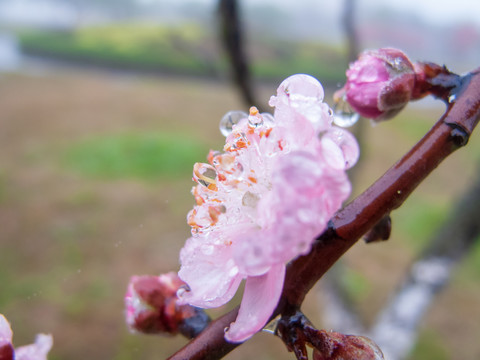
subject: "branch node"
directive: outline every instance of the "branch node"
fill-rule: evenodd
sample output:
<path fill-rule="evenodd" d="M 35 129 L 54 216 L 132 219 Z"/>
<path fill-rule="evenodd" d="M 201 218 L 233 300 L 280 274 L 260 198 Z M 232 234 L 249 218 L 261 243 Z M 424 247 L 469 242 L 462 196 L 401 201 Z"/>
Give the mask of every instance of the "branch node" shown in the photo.
<path fill-rule="evenodd" d="M 468 142 L 469 138 L 469 134 L 465 129 L 460 126 L 456 124 L 451 123 L 447 123 L 452 129 L 450 133 L 450 140 L 457 148 L 465 146 Z"/>

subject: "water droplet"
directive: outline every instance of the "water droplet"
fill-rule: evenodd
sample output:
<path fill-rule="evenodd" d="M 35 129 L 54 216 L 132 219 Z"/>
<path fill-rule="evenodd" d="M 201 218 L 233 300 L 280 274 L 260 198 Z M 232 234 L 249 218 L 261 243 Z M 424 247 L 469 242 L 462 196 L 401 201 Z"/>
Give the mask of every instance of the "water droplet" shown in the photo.
<path fill-rule="evenodd" d="M 249 191 L 247 191 L 242 198 L 242 205 L 249 207 L 254 208 L 256 207 L 258 202 L 260 199 L 258 195 L 253 193 Z"/>
<path fill-rule="evenodd" d="M 334 124 L 341 127 L 350 127 L 354 125 L 359 119 L 360 115 L 353 110 L 344 97 L 339 99 L 339 100 L 335 102 L 334 111 Z"/>
<path fill-rule="evenodd" d="M 303 102 L 308 100 L 323 101 L 324 95 L 324 91 L 322 86 L 318 80 L 313 77 L 309 75 L 301 74 L 297 74 L 289 77 L 283 81 L 280 85 L 278 89 L 278 96 L 281 97 L 286 96 L 292 102 Z"/>
<path fill-rule="evenodd" d="M 262 115 L 264 124 L 270 127 L 272 127 L 274 125 L 275 121 L 273 114 L 267 113 L 266 112 L 261 114 Z"/>
<path fill-rule="evenodd" d="M 339 128 L 333 128 L 322 136 L 321 141 L 322 147 L 325 154 L 327 163 L 334 168 L 343 169 L 350 169 L 358 160 L 360 152 L 359 146 L 354 136 L 349 131 Z"/>
<path fill-rule="evenodd" d="M 279 321 L 281 317 L 281 315 L 279 315 L 272 320 L 261 330 L 268 333 L 275 334 L 276 332 L 277 326 Z"/>
<path fill-rule="evenodd" d="M 256 107 L 251 107 L 250 110 L 248 118 L 248 122 L 251 127 L 255 127 L 255 128 L 260 126 L 263 125 L 263 120 L 262 115 L 261 115 Z"/>
<path fill-rule="evenodd" d="M 181 285 L 177 291 L 177 295 L 178 297 L 182 297 L 186 292 L 190 292 L 191 290 L 191 288 L 187 285 L 189 284 L 183 284 L 185 285 Z"/>
<path fill-rule="evenodd" d="M 219 125 L 219 128 L 221 132 L 225 137 L 229 135 L 233 130 L 233 126 L 240 122 L 243 119 L 247 118 L 248 116 L 245 112 L 241 111 L 231 111 L 227 113 L 226 113 L 222 118 Z"/>
<path fill-rule="evenodd" d="M 193 177 L 196 182 L 212 190 L 214 190 L 216 186 L 216 178 L 217 174 L 215 168 L 209 164 L 201 163 L 195 163 L 193 171 Z"/>

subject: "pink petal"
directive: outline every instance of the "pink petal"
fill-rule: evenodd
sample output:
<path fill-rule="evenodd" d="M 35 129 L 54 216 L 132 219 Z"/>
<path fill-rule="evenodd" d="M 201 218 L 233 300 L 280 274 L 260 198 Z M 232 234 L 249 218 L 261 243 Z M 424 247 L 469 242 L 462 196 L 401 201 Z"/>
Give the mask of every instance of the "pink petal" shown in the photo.
<path fill-rule="evenodd" d="M 231 253 L 231 246 L 223 243 L 219 244 L 213 243 L 206 238 L 201 236 L 189 238 L 180 253 L 181 268 L 178 274 L 181 279 L 188 284 L 189 291 L 179 290 L 178 294 L 182 303 L 187 303 L 194 306 L 205 308 L 217 307 L 222 305 L 229 301 L 234 295 L 242 279 Z"/>
<path fill-rule="evenodd" d="M 336 169 L 348 169 L 355 165 L 358 160 L 360 153 L 359 145 L 354 136 L 346 130 L 337 127 L 333 127 L 325 133 L 321 139 L 322 153 L 325 160 L 328 165 Z"/>
<path fill-rule="evenodd" d="M 245 289 L 240 308 L 236 321 L 231 324 L 225 335 L 226 340 L 232 342 L 243 342 L 252 336 L 264 327 L 271 316 L 278 303 L 282 292 L 286 266 L 283 263 L 273 266 L 269 272 L 261 276 L 253 277 L 248 277 L 246 281 Z"/>
<path fill-rule="evenodd" d="M 51 348 L 53 344 L 53 339 L 51 335 L 42 334 L 38 334 L 35 339 L 35 343 L 17 348 L 15 351 L 15 360 L 47 360 L 47 355 Z"/>
<path fill-rule="evenodd" d="M 10 325 L 7 319 L 1 314 L 0 315 L 0 345 L 2 345 L 6 343 L 11 343 L 12 341 L 13 333 L 11 329 Z"/>

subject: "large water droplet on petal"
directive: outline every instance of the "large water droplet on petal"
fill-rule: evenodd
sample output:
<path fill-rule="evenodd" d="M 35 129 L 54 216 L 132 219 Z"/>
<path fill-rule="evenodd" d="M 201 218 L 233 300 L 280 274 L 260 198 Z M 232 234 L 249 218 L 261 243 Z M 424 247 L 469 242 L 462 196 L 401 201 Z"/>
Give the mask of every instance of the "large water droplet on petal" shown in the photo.
<path fill-rule="evenodd" d="M 359 120 L 360 116 L 358 113 L 353 110 L 343 96 L 342 98 L 335 102 L 334 111 L 334 124 L 341 127 L 351 127 Z"/>
<path fill-rule="evenodd" d="M 221 130 L 222 135 L 227 136 L 232 132 L 233 128 L 233 126 L 240 122 L 243 119 L 247 118 L 248 116 L 245 112 L 241 111 L 230 111 L 223 116 L 220 122 L 219 126 L 220 132 Z"/>
<path fill-rule="evenodd" d="M 322 102 L 324 97 L 324 92 L 323 87 L 319 81 L 313 77 L 309 75 L 303 74 L 297 74 L 289 77 L 282 82 L 279 87 L 277 94 L 279 98 L 284 96 L 288 98 L 291 102 L 304 101 L 308 99 L 317 101 Z"/>
<path fill-rule="evenodd" d="M 346 130 L 339 128 L 333 128 L 322 136 L 321 142 L 324 153 L 324 158 L 331 167 L 339 169 L 350 169 L 358 160 L 360 152 L 358 144 L 354 136 Z"/>

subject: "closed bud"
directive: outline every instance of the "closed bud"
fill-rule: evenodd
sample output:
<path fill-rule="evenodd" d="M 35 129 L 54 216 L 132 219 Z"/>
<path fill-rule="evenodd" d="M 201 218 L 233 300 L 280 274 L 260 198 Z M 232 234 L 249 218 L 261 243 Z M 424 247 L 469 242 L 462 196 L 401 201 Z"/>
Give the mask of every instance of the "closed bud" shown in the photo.
<path fill-rule="evenodd" d="M 157 276 L 132 276 L 125 296 L 126 314 L 126 321 L 130 330 L 144 333 L 157 334 L 168 334 L 173 335 L 179 332 L 189 337 L 195 337 L 208 324 L 209 318 L 201 310 L 188 305 L 180 305 L 178 302 L 177 292 L 180 288 L 185 286 L 184 281 L 180 280 L 176 273 L 171 272 Z"/>
<path fill-rule="evenodd" d="M 386 120 L 397 114 L 412 98 L 412 94 L 415 84 L 415 76 L 414 65 L 402 51 L 391 48 L 380 48 L 382 49 L 366 51 L 359 55 L 358 60 L 351 64 L 346 73 L 347 79 L 346 85 L 333 96 L 338 100 L 343 97 L 348 102 L 352 108 L 362 116 L 377 121 Z"/>
<path fill-rule="evenodd" d="M 383 354 L 379 347 L 371 340 L 362 336 L 346 335 L 339 333 L 333 331 L 329 332 L 322 330 L 319 332 L 320 346 L 317 345 L 313 352 L 313 360 L 383 360 L 384 358 Z"/>

